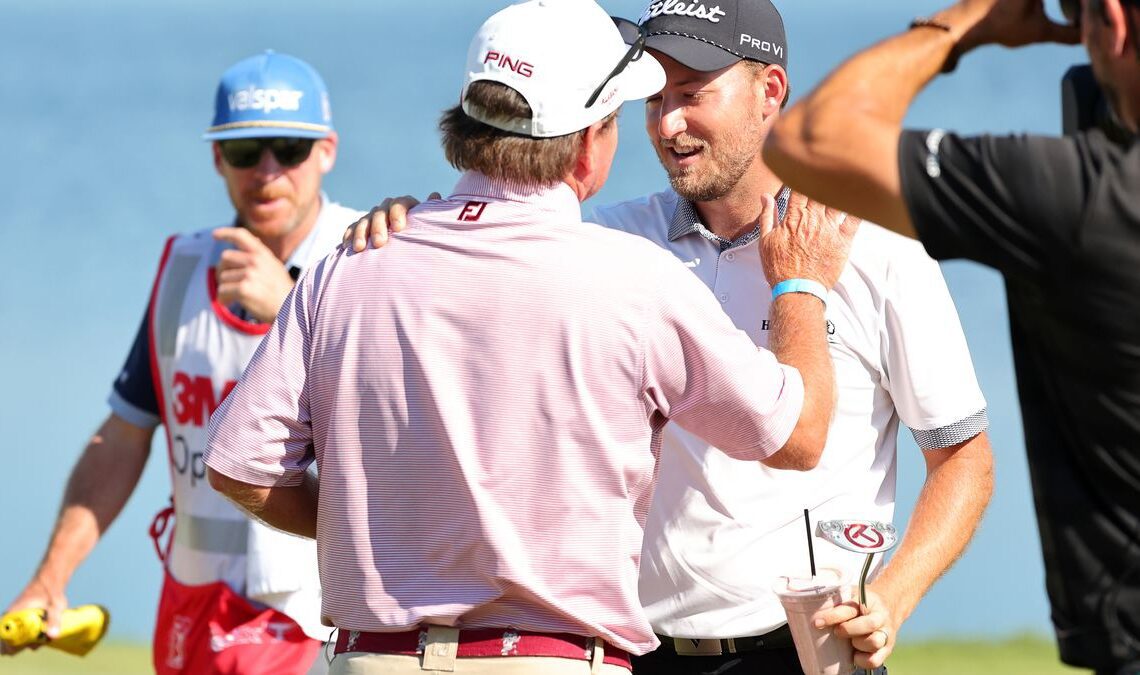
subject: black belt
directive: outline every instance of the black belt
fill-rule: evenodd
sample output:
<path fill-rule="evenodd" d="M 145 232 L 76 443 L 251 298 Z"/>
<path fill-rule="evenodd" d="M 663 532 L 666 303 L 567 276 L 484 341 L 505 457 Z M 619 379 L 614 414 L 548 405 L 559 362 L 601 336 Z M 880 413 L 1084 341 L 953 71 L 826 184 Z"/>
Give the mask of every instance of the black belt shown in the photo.
<path fill-rule="evenodd" d="M 785 624 L 763 635 L 717 639 L 672 638 L 667 636 L 658 636 L 664 646 L 680 655 L 691 656 L 710 656 L 760 650 L 794 648 L 794 643 L 789 627 Z"/>

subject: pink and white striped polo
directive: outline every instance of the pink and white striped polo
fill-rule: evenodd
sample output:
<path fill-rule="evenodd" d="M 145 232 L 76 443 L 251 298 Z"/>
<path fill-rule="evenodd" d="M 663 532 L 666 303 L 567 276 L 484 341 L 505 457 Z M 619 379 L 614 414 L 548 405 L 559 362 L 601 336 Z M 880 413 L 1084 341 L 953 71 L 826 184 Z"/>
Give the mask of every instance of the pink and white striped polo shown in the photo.
<path fill-rule="evenodd" d="M 468 172 L 451 197 L 415 208 L 408 227 L 381 250 L 334 253 L 303 276 L 233 392 L 213 417 L 205 461 L 214 471 L 259 486 L 297 485 L 314 457 L 320 472 L 318 548 L 325 620 L 343 629 L 384 632 L 408 630 L 425 623 L 474 628 L 498 627 L 597 636 L 631 653 L 644 653 L 658 644 L 639 604 L 637 583 L 643 524 L 654 481 L 656 432 L 670 420 L 736 457 L 758 461 L 777 451 L 792 433 L 803 403 L 802 378 L 734 327 L 705 286 L 670 254 L 640 237 L 581 222 L 579 202 L 566 184 L 539 188 L 502 183 Z"/>

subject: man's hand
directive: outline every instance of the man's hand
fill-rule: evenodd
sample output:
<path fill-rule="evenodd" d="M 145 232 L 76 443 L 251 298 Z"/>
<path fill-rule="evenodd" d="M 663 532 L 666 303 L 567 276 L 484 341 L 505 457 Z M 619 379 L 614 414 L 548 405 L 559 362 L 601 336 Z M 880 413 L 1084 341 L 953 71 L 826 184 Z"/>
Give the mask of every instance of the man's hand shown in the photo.
<path fill-rule="evenodd" d="M 761 216 L 761 252 L 766 276 L 771 286 L 788 279 L 799 278 L 817 281 L 829 289 L 835 285 L 846 263 L 851 244 L 861 220 L 813 201 L 793 191 L 789 199 L 783 223 L 766 214 Z"/>
<path fill-rule="evenodd" d="M 856 666 L 866 669 L 874 669 L 880 667 L 892 652 L 896 641 L 898 625 L 894 618 L 888 602 L 869 586 L 867 590 L 867 606 L 861 609 L 857 601 L 846 602 L 836 607 L 818 612 L 813 618 L 814 623 L 818 628 L 831 627 L 837 636 L 851 639 L 855 651 L 854 660 Z"/>
<path fill-rule="evenodd" d="M 938 15 L 939 19 L 946 18 L 951 25 L 955 25 L 958 16 L 977 17 L 976 21 L 966 29 L 955 50 L 960 55 L 977 46 L 988 44 L 998 44 L 1012 48 L 1031 44 L 1051 42 L 1066 44 L 1076 44 L 1080 42 L 1080 31 L 1078 27 L 1054 22 L 1046 15 L 1043 0 L 962 0 L 959 4 L 946 10 Z"/>
<path fill-rule="evenodd" d="M 223 251 L 217 267 L 217 298 L 223 304 L 238 303 L 257 320 L 266 323 L 273 321 L 286 297 L 293 287 L 293 281 L 281 262 L 255 235 L 243 228 L 226 227 L 213 230 L 214 239 L 235 245 L 235 249 Z"/>
<path fill-rule="evenodd" d="M 38 577 L 32 580 L 18 597 L 4 610 L 3 614 L 26 609 L 46 609 L 46 623 L 45 632 L 50 639 L 58 636 L 60 629 L 60 615 L 69 605 L 62 588 L 57 588 Z M 0 655 L 14 655 L 27 648 L 38 649 L 40 645 L 13 647 L 0 639 Z"/>
<path fill-rule="evenodd" d="M 373 207 L 368 214 L 347 228 L 341 241 L 345 246 L 351 242 L 352 251 L 361 252 L 367 248 L 369 240 L 374 248 L 379 248 L 387 244 L 389 232 L 398 233 L 406 228 L 408 211 L 421 203 L 409 194 L 401 197 L 385 198 L 380 205 Z M 428 201 L 441 199 L 439 192 L 432 192 L 428 197 Z"/>

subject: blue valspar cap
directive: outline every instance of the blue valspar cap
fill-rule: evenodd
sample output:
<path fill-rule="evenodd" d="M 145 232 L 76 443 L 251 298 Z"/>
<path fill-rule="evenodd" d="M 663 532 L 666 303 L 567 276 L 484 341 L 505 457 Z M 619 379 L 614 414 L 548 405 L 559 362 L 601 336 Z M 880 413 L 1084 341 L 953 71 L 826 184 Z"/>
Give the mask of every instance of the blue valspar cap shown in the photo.
<path fill-rule="evenodd" d="M 261 54 L 247 58 L 233 65 L 223 74 L 217 90 L 214 120 L 203 137 L 209 141 L 255 137 L 281 137 L 324 138 L 332 132 L 331 111 L 326 85 L 315 69 L 307 63 L 294 57 L 269 50 Z"/>

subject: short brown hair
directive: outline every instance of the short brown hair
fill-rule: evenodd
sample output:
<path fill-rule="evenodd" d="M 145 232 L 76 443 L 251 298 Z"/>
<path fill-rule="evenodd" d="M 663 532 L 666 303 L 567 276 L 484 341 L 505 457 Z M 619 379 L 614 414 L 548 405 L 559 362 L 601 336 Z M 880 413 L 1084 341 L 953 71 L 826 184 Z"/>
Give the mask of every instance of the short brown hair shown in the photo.
<path fill-rule="evenodd" d="M 764 71 L 770 64 L 749 59 L 742 59 L 742 62 L 755 78 L 763 75 Z M 786 87 L 785 95 L 781 103 L 781 109 L 786 107 L 790 98 L 791 85 L 789 80 Z"/>
<path fill-rule="evenodd" d="M 477 171 L 493 179 L 517 181 L 528 184 L 549 184 L 557 182 L 572 170 L 581 148 L 584 130 L 554 138 L 534 138 L 498 129 L 468 116 L 459 105 L 443 112 L 439 125 L 444 152 L 449 163 L 460 171 Z M 481 81 L 470 84 L 465 94 L 468 106 L 476 106 L 489 116 L 511 120 L 529 120 L 532 116 L 532 109 L 520 93 L 508 86 L 497 82 Z"/>

